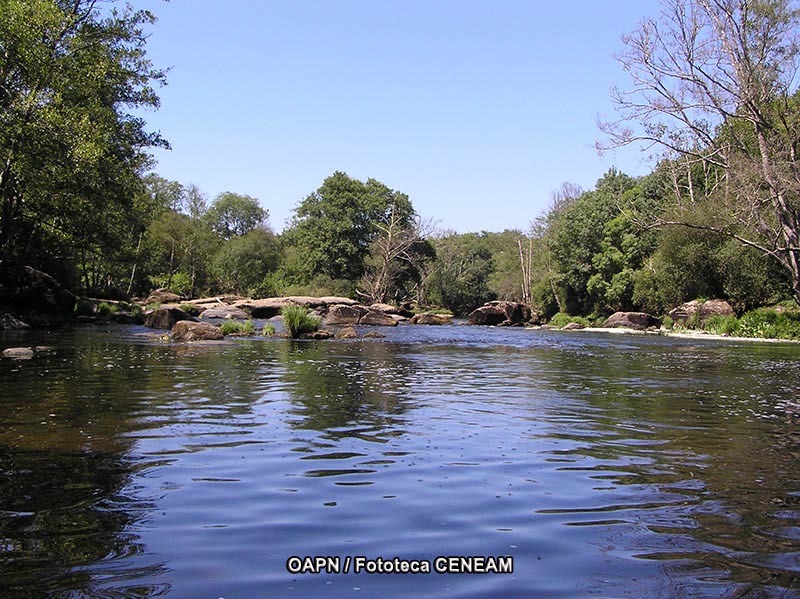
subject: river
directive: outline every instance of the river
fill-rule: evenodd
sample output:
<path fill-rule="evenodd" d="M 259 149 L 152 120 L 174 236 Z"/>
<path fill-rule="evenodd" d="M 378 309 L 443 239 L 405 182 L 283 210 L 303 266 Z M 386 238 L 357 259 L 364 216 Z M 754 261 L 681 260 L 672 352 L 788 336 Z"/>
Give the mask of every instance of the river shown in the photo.
<path fill-rule="evenodd" d="M 27 361 L 0 360 L 0 596 L 5 598 L 152 597 L 229 599 L 267 597 L 747 597 L 800 598 L 800 345 L 459 326 L 408 326 L 380 330 L 387 338 L 344 341 L 294 341 L 278 338 L 231 339 L 212 344 L 171 344 L 153 339 L 143 327 L 87 327 L 48 333 L 2 332 L 0 346 L 47 344 L 53 348 Z M 431 572 L 401 573 L 376 571 L 427 566 Z M 486 571 L 488 562 L 508 571 L 463 573 L 465 567 Z"/>

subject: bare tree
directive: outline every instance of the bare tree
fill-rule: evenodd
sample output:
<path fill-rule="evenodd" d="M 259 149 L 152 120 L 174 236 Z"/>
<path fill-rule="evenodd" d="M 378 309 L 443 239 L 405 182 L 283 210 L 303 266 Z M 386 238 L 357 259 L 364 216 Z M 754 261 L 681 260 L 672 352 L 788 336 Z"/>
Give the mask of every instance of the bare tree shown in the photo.
<path fill-rule="evenodd" d="M 800 144 L 800 95 L 797 90 L 799 16 L 795 0 L 663 0 L 661 18 L 645 20 L 635 32 L 623 37 L 624 51 L 617 58 L 633 80 L 632 89 L 611 91 L 621 119 L 599 125 L 609 137 L 600 150 L 638 142 L 654 152 L 654 157 L 670 170 L 676 200 L 673 214 L 647 226 L 681 225 L 726 235 L 777 260 L 790 274 L 795 297 L 800 303 L 800 166 L 796 157 Z M 714 222 L 697 222 L 686 217 L 686 209 L 700 201 L 714 207 Z"/>
<path fill-rule="evenodd" d="M 397 278 L 403 269 L 408 268 L 419 270 L 418 260 L 422 257 L 416 255 L 413 250 L 417 243 L 432 231 L 432 224 L 417 217 L 410 221 L 408 215 L 391 203 L 382 219 L 375 223 L 378 234 L 371 244 L 366 272 L 362 278 L 358 294 L 374 302 L 385 303 L 394 289 Z"/>

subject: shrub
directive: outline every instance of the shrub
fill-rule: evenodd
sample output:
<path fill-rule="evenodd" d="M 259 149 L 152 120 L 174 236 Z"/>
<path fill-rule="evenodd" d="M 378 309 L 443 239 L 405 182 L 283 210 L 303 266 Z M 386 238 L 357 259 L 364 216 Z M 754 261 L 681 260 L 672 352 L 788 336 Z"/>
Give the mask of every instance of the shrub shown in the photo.
<path fill-rule="evenodd" d="M 732 315 L 714 315 L 707 320 L 703 328 L 708 332 L 719 335 L 731 335 L 735 333 L 739 325 L 738 319 Z"/>
<path fill-rule="evenodd" d="M 674 320 L 669 316 L 665 316 L 662 320 L 662 324 L 664 328 L 668 330 L 672 330 L 675 325 Z"/>
<path fill-rule="evenodd" d="M 270 336 L 275 334 L 276 330 L 274 326 L 270 323 L 265 323 L 263 327 L 261 332 L 262 336 Z"/>
<path fill-rule="evenodd" d="M 244 322 L 230 320 L 223 323 L 220 328 L 224 336 L 225 335 L 255 335 L 255 327 L 253 321 L 251 320 Z"/>
<path fill-rule="evenodd" d="M 308 309 L 303 306 L 292 305 L 283 307 L 281 311 L 285 325 L 289 330 L 291 337 L 297 339 L 303 334 L 315 331 L 319 324 L 319 319 L 310 315 Z"/>
<path fill-rule="evenodd" d="M 800 339 L 800 315 L 796 312 L 778 312 L 771 309 L 761 308 L 744 314 L 739 320 L 736 334 L 743 337 L 754 337 L 784 339 Z"/>
<path fill-rule="evenodd" d="M 561 312 L 559 312 L 553 316 L 549 323 L 550 324 L 559 328 L 562 328 L 570 323 L 577 323 L 586 327 L 591 326 L 591 324 L 588 319 L 578 316 L 573 317 Z"/>
<path fill-rule="evenodd" d="M 115 313 L 119 311 L 119 307 L 114 304 L 110 304 L 106 302 L 101 302 L 97 307 L 96 311 L 98 315 L 103 316 L 107 316 Z"/>

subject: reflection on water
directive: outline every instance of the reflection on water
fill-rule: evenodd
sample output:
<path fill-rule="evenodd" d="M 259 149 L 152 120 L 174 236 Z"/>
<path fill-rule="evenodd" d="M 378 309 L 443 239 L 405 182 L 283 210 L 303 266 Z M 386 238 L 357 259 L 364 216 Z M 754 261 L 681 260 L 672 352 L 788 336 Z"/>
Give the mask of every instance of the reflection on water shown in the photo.
<path fill-rule="evenodd" d="M 35 333 L 1 337 L 2 346 L 46 343 L 55 349 L 28 362 L 0 361 L 0 597 L 185 597 L 338 596 L 360 591 L 366 596 L 727 597 L 800 597 L 800 345 L 740 344 L 485 328 L 407 326 L 388 331 L 386 340 L 296 342 L 280 339 L 235 340 L 219 344 L 171 345 L 148 340 L 137 328 L 81 329 L 38 339 Z M 431 560 L 440 555 L 513 556 L 514 574 L 291 574 L 285 567 L 289 556 L 358 556 Z"/>

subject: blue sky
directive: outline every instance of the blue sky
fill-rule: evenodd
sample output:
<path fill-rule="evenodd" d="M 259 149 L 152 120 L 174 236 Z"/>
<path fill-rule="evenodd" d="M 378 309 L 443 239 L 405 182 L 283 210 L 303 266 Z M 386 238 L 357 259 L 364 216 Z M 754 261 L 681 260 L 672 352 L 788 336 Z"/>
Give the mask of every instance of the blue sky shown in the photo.
<path fill-rule="evenodd" d="M 147 53 L 157 66 L 170 68 L 167 86 L 160 89 L 161 109 L 144 114 L 151 129 L 158 130 L 170 141 L 173 150 L 156 152 L 157 172 L 166 178 L 197 185 L 211 199 L 224 190 L 255 196 L 270 213 L 270 225 L 281 231 L 298 203 L 337 169 L 362 180 L 371 177 L 408 194 L 418 212 L 441 228 L 464 232 L 523 228 L 546 208 L 552 192 L 567 180 L 588 189 L 612 166 L 633 175 L 645 174 L 651 168 L 637 149 L 626 149 L 600 157 L 595 150 L 598 116 L 613 116 L 609 88 L 629 83 L 612 55 L 621 49 L 620 36 L 659 10 L 655 0 L 562 0 L 555 2 L 512 0 L 263 0 L 134 0 L 134 7 L 150 9 L 159 19 L 151 31 Z"/>

